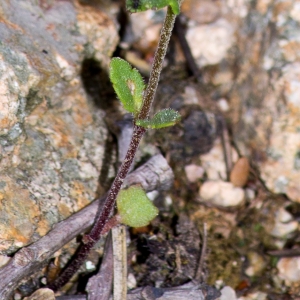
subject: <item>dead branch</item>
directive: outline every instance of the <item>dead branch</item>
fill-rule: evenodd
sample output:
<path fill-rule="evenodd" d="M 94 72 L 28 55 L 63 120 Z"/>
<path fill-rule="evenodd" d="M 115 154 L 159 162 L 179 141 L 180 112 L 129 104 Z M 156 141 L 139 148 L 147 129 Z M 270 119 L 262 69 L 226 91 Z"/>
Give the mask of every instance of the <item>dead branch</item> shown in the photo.
<path fill-rule="evenodd" d="M 178 287 L 168 288 L 156 288 L 148 286 L 140 288 L 130 291 L 127 295 L 127 300 L 182 300 L 215 300 L 221 295 L 219 291 L 215 288 L 204 284 L 202 285 L 193 282 L 188 283 Z M 82 296 L 64 296 L 55 298 L 58 300 L 86 300 L 86 296 L 80 295 Z"/>
<path fill-rule="evenodd" d="M 113 256 L 112 239 L 112 235 L 110 231 L 106 240 L 104 250 L 104 254 L 102 260 L 101 266 L 99 272 L 94 276 L 90 278 L 87 285 L 86 290 L 88 294 L 88 300 L 108 300 L 111 294 L 112 289 L 113 273 Z M 85 297 L 82 299 L 86 299 Z"/>
<path fill-rule="evenodd" d="M 219 297 L 220 293 L 215 288 L 205 285 L 200 285 L 194 282 L 190 282 L 179 287 L 167 288 L 156 288 L 148 286 L 146 287 L 136 289 L 130 292 L 127 296 L 127 300 L 137 300 L 141 299 L 146 300 L 157 300 L 155 299 L 164 300 L 187 300 L 185 299 L 194 300 L 213 300 Z"/>
<path fill-rule="evenodd" d="M 202 246 L 200 258 L 197 270 L 196 271 L 195 280 L 199 282 L 204 282 L 203 273 L 204 275 L 204 263 L 206 258 L 207 250 L 207 224 L 205 223 L 204 222 L 203 227 L 202 242 Z"/>
<path fill-rule="evenodd" d="M 0 299 L 7 300 L 12 294 L 19 284 L 21 280 L 27 277 L 43 267 L 56 251 L 69 242 L 78 235 L 86 231 L 93 224 L 98 207 L 103 203 L 105 196 L 96 200 L 88 206 L 65 220 L 59 223 L 46 235 L 36 242 L 27 247 L 22 248 L 7 264 L 0 269 Z M 124 182 L 126 186 L 131 184 L 131 182 L 140 183 L 147 192 L 152 191 L 156 189 L 160 189 L 160 186 L 169 186 L 173 179 L 173 173 L 167 162 L 162 155 L 158 154 L 153 157 L 145 164 L 130 174 Z"/>

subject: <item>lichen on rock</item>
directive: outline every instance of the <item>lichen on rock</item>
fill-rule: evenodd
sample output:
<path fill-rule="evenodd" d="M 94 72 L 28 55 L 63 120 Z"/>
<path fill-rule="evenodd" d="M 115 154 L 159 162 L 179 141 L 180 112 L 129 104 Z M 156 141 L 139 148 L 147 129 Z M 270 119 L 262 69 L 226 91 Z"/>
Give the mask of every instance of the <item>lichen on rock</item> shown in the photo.
<path fill-rule="evenodd" d="M 107 131 L 103 118 L 105 113 L 93 103 L 86 92 L 81 80 L 81 67 L 84 60 L 92 58 L 106 68 L 118 41 L 118 36 L 114 21 L 99 10 L 83 6 L 79 2 L 57 1 L 45 10 L 37 1 L 17 1 L 1 2 L 0 45 L 0 203 L 0 252 L 10 253 L 32 242 L 45 234 L 57 222 L 67 217 L 93 200 L 97 189 Z"/>

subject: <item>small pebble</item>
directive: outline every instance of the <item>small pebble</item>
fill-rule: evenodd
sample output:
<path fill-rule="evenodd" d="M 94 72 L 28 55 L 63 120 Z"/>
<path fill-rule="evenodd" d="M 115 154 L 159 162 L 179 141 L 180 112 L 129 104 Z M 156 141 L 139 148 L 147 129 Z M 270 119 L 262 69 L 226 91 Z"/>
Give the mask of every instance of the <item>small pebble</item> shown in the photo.
<path fill-rule="evenodd" d="M 229 106 L 228 101 L 224 98 L 222 98 L 218 100 L 217 104 L 220 109 L 224 112 L 230 111 L 229 110 Z"/>
<path fill-rule="evenodd" d="M 185 171 L 188 181 L 193 183 L 196 182 L 203 177 L 204 173 L 204 169 L 200 166 L 194 164 L 190 164 L 185 166 Z"/>
<path fill-rule="evenodd" d="M 221 12 L 221 10 L 217 3 L 212 1 L 206 0 L 185 0 L 182 5 L 182 12 L 189 18 L 194 21 L 195 21 L 200 24 L 213 22 L 220 16 Z"/>
<path fill-rule="evenodd" d="M 137 282 L 135 276 L 131 273 L 129 273 L 127 279 L 127 285 L 128 289 L 132 289 L 136 288 L 137 284 Z"/>
<path fill-rule="evenodd" d="M 245 190 L 246 199 L 249 201 L 251 201 L 255 199 L 255 191 L 253 189 L 247 188 Z"/>
<path fill-rule="evenodd" d="M 14 296 L 14 300 L 21 300 L 22 299 L 22 295 L 19 293 L 15 293 Z"/>
<path fill-rule="evenodd" d="M 11 257 L 4 255 L 0 255 L 0 267 L 1 267 L 8 263 L 8 262 L 11 258 Z"/>
<path fill-rule="evenodd" d="M 86 269 L 89 270 L 95 270 L 96 268 L 96 266 L 90 261 L 86 261 L 85 266 L 86 264 Z"/>
<path fill-rule="evenodd" d="M 237 297 L 235 292 L 230 286 L 226 286 L 221 289 L 221 295 L 220 300 L 237 300 Z"/>
<path fill-rule="evenodd" d="M 226 56 L 228 51 L 233 45 L 235 40 L 234 31 L 234 26 L 227 20 L 222 18 L 215 21 L 215 22 L 204 25 L 198 25 L 194 27 L 191 27 L 187 30 L 186 37 L 195 60 L 199 67 L 210 65 L 214 65 L 220 63 Z"/>
<path fill-rule="evenodd" d="M 205 202 L 209 202 L 212 204 L 225 207 L 233 207 L 242 204 L 245 198 L 245 193 L 243 189 L 238 187 L 234 187 L 232 183 L 219 180 L 217 181 L 206 181 L 200 188 L 200 194 L 201 200 Z"/>
<path fill-rule="evenodd" d="M 157 190 L 155 190 L 147 193 L 147 197 L 152 201 L 153 201 L 158 197 L 159 193 Z"/>
<path fill-rule="evenodd" d="M 279 277 L 285 281 L 287 285 L 291 285 L 293 282 L 297 282 L 300 281 L 300 257 L 287 257 L 285 258 L 281 258 L 277 264 L 277 268 L 279 272 Z"/>
<path fill-rule="evenodd" d="M 237 187 L 242 187 L 247 183 L 249 175 L 250 170 L 250 166 L 249 161 L 246 157 L 242 157 L 238 159 L 238 160 L 235 164 L 230 173 L 230 182 L 234 184 Z"/>
<path fill-rule="evenodd" d="M 297 230 L 298 226 L 298 222 L 297 221 L 293 221 L 293 218 L 291 214 L 287 212 L 284 208 L 280 208 L 276 213 L 275 215 L 275 219 L 274 226 L 270 233 L 273 237 L 283 238 L 294 231 Z"/>

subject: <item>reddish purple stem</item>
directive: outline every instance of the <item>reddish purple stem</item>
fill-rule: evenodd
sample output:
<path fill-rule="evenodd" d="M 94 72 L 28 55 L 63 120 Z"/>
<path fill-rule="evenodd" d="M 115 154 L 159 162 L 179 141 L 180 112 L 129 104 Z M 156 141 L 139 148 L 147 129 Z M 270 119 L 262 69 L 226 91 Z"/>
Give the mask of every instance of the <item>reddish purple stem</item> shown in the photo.
<path fill-rule="evenodd" d="M 123 182 L 129 171 L 131 165 L 135 156 L 137 149 L 142 138 L 146 130 L 145 128 L 135 125 L 129 148 L 126 155 L 124 160 L 114 181 L 106 199 L 105 203 L 90 233 L 84 237 L 85 241 L 80 247 L 73 258 L 71 262 L 54 282 L 49 284 L 49 288 L 55 291 L 67 283 L 74 274 L 79 268 L 87 257 L 91 249 L 96 243 L 99 239 L 101 235 L 103 229 L 109 218 L 112 213 L 115 206 L 116 198 L 121 188 Z"/>

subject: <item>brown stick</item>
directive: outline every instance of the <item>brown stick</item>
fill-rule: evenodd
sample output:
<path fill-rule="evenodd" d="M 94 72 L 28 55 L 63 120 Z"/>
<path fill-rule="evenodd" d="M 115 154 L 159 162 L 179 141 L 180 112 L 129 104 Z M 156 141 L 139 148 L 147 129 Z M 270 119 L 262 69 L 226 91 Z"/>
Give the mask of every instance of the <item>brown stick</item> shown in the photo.
<path fill-rule="evenodd" d="M 0 299 L 8 299 L 19 284 L 21 280 L 38 270 L 42 268 L 53 255 L 59 249 L 81 233 L 85 232 L 93 224 L 99 204 L 101 207 L 106 196 L 103 196 L 72 216 L 56 225 L 48 234 L 29 246 L 21 249 L 15 255 L 7 264 L 0 269 Z M 160 154 L 151 158 L 146 164 L 154 165 L 158 168 L 155 172 L 151 167 L 142 166 L 130 174 L 131 180 L 134 176 L 141 177 L 140 171 L 145 172 L 145 168 L 149 172 L 146 178 L 154 178 L 156 181 L 155 185 L 150 179 L 149 185 L 143 184 L 144 189 L 149 192 L 155 189 L 159 189 L 160 182 L 157 179 L 157 173 L 165 174 L 163 173 L 172 174 L 172 172 L 165 159 Z M 161 175 L 159 178 L 170 182 L 172 178 Z M 154 160 L 158 159 L 159 163 L 154 163 Z M 125 180 L 123 184 L 127 185 L 127 180 Z M 153 172 L 156 174 L 151 174 Z"/>
<path fill-rule="evenodd" d="M 104 254 L 102 260 L 101 266 L 99 272 L 94 276 L 90 278 L 87 285 L 86 290 L 88 294 L 88 300 L 108 300 L 111 294 L 112 289 L 113 271 L 113 255 L 112 240 L 112 236 L 111 231 L 106 240 L 104 250 Z"/>
<path fill-rule="evenodd" d="M 221 294 L 216 288 L 203 284 L 199 284 L 192 282 L 188 283 L 178 287 L 166 288 L 156 288 L 148 286 L 140 288 L 130 291 L 127 295 L 127 300 L 163 300 L 203 300 L 207 299 L 212 300 L 218 299 Z M 85 296 L 68 296 L 56 297 L 57 300 L 86 300 Z"/>
<path fill-rule="evenodd" d="M 226 169 L 226 174 L 227 178 L 225 179 L 229 180 L 230 178 L 230 173 L 232 169 L 232 159 L 231 146 L 229 133 L 228 131 L 226 122 L 223 116 L 220 117 L 221 123 L 221 127 L 222 125 L 221 131 L 222 129 L 221 138 L 222 146 L 224 154 L 224 158 Z"/>
<path fill-rule="evenodd" d="M 207 252 L 207 225 L 205 222 L 203 225 L 202 244 L 201 252 L 198 267 L 196 271 L 195 277 L 194 279 L 198 282 L 204 282 L 203 274 L 204 272 L 204 264 Z"/>

